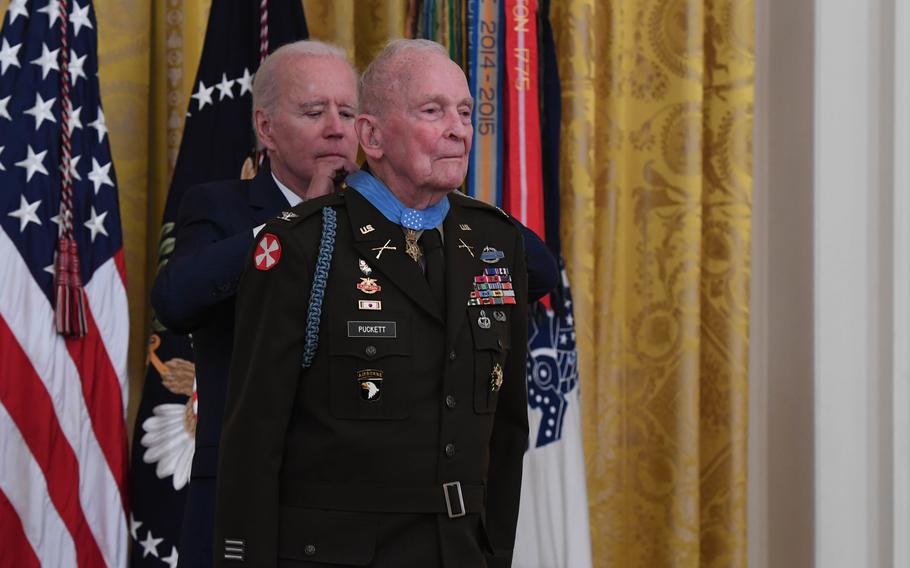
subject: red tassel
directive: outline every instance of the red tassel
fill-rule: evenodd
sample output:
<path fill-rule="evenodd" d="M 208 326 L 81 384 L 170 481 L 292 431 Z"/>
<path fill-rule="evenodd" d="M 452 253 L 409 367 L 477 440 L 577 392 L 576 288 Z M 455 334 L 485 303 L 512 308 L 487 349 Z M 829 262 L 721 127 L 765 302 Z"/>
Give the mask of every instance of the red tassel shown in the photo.
<path fill-rule="evenodd" d="M 55 282 L 56 296 L 55 315 L 57 332 L 63 335 L 74 337 L 83 337 L 86 333 L 87 328 L 85 314 L 85 296 L 81 281 L 77 244 L 74 239 L 60 238 L 58 242 L 58 248 L 55 266 Z"/>

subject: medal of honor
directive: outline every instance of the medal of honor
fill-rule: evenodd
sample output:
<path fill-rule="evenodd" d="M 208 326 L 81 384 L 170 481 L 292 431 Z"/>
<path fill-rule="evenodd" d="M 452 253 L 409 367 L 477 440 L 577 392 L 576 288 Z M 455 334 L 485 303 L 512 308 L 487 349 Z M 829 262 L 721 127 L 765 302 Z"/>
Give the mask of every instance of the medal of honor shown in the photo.
<path fill-rule="evenodd" d="M 417 235 L 416 231 L 412 229 L 408 229 L 405 234 L 406 248 L 405 252 L 416 262 L 419 262 L 422 256 L 422 252 L 420 248 L 417 244 Z"/>

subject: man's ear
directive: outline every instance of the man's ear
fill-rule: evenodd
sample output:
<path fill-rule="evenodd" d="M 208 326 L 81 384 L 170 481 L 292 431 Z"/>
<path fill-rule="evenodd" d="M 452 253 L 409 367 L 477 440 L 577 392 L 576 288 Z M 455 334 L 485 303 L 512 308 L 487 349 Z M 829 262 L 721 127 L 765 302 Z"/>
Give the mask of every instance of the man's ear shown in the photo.
<path fill-rule="evenodd" d="M 268 149 L 274 149 L 274 140 L 271 131 L 271 118 L 267 111 L 260 108 L 254 110 L 253 118 L 257 136 L 262 146 Z"/>
<path fill-rule="evenodd" d="M 368 114 L 359 114 L 355 121 L 355 131 L 359 142 L 365 155 L 369 158 L 375 159 L 379 159 L 383 156 L 382 145 L 382 134 L 377 120 L 375 116 Z"/>

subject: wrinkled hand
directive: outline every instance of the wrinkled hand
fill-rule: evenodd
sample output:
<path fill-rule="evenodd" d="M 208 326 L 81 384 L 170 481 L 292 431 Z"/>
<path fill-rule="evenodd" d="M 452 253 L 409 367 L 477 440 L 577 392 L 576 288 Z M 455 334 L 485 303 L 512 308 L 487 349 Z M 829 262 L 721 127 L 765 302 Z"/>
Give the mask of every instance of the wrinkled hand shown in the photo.
<path fill-rule="evenodd" d="M 343 180 L 348 175 L 359 170 L 358 165 L 351 161 L 344 159 L 340 166 L 337 161 L 318 163 L 306 192 L 307 199 L 311 199 L 332 193 L 336 184 Z"/>

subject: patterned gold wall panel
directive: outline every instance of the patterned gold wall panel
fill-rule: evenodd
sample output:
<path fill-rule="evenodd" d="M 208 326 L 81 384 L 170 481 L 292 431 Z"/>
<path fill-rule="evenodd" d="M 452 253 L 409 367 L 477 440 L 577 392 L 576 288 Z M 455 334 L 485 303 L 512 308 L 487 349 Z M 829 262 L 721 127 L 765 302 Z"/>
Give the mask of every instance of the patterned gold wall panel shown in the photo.
<path fill-rule="evenodd" d="M 134 293 L 130 300 L 138 305 L 132 313 L 130 376 L 132 393 L 131 408 L 137 408 L 145 370 L 145 344 L 148 334 L 150 314 L 148 293 L 157 271 L 158 233 L 182 134 L 186 110 L 201 53 L 211 0 L 196 0 L 189 2 L 182 0 L 157 0 L 147 4 L 143 10 L 133 9 L 142 20 L 146 30 L 148 55 L 144 71 L 150 99 L 148 109 L 142 116 L 149 117 L 150 128 L 143 132 L 148 147 L 146 167 L 148 183 L 142 195 L 145 206 L 141 215 L 125 216 L 125 232 L 132 225 L 143 227 L 145 237 L 141 244 L 144 249 L 142 257 L 127 257 L 128 265 L 144 272 L 144 287 L 140 295 Z M 97 0 L 96 5 L 107 3 L 111 0 Z"/>
<path fill-rule="evenodd" d="M 625 567 L 746 565 L 746 390 L 751 191 L 751 125 L 753 93 L 752 8 L 751 0 L 618 0 L 608 3 L 589 0 L 555 1 L 552 10 L 563 88 L 562 208 L 565 251 L 575 297 L 585 419 L 584 427 L 593 538 L 596 566 Z"/>
<path fill-rule="evenodd" d="M 140 389 L 144 355 L 146 298 L 148 287 L 146 270 L 148 230 L 146 218 L 148 192 L 149 126 L 149 69 L 150 41 L 148 15 L 151 8 L 151 0 L 99 0 L 94 2 L 98 26 L 99 75 L 102 99 L 117 179 L 123 227 L 128 299 L 130 311 L 129 372 L 131 392 L 136 393 Z M 138 406 L 138 398 L 131 395 L 127 418 L 132 419 Z"/>
<path fill-rule="evenodd" d="M 389 39 L 404 37 L 408 1 L 404 0 L 302 0 L 311 37 L 317 39 L 333 43 L 345 48 L 359 70 L 363 70 L 375 55 Z"/>

